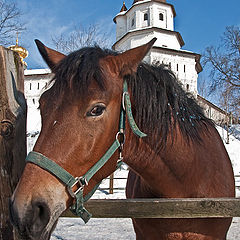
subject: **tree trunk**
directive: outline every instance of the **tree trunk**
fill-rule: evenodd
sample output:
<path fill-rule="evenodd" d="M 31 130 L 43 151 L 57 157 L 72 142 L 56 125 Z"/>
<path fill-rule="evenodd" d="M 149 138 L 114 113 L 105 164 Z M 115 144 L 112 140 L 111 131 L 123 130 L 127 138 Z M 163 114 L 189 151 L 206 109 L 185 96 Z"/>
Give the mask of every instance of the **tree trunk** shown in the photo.
<path fill-rule="evenodd" d="M 1 46 L 0 47 L 0 240 L 11 240 L 15 239 L 12 226 L 9 219 L 8 202 L 15 188 L 23 170 L 25 164 L 26 150 L 26 109 L 27 111 L 26 102 L 24 96 L 24 70 L 18 54 Z"/>

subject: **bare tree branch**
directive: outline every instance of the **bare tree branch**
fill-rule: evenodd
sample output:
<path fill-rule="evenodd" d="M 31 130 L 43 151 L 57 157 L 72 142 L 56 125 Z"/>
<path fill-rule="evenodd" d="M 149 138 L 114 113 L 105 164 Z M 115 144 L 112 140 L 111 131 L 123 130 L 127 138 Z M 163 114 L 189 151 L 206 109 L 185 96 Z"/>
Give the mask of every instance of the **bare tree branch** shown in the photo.
<path fill-rule="evenodd" d="M 198 91 L 199 95 L 205 98 L 206 98 L 210 95 L 209 88 L 209 84 L 207 82 L 205 77 L 202 77 L 202 75 L 199 75 L 198 82 L 197 81 L 198 85 Z"/>
<path fill-rule="evenodd" d="M 79 27 L 75 26 L 74 30 L 68 35 L 66 37 L 66 34 L 62 34 L 59 36 L 53 36 L 52 39 L 54 45 L 56 46 L 57 50 L 61 51 L 64 53 L 68 53 L 79 49 L 83 47 L 90 46 L 98 45 L 101 47 L 109 47 L 108 41 L 107 34 L 101 33 L 98 30 L 98 25 L 91 25 L 87 27 L 77 26 Z"/>
<path fill-rule="evenodd" d="M 230 26 L 225 28 L 226 29 L 221 39 L 221 44 L 218 46 L 213 46 L 207 47 L 203 56 L 203 65 L 209 65 L 211 70 L 210 71 L 210 77 L 212 81 L 210 88 L 211 92 L 216 91 L 223 93 L 221 94 L 222 99 L 227 99 L 227 103 L 222 104 L 222 106 L 227 104 L 227 105 L 231 111 L 239 112 L 240 104 L 240 49 L 240 28 L 236 26 Z"/>
<path fill-rule="evenodd" d="M 16 36 L 16 32 L 21 32 L 25 30 L 24 24 L 20 21 L 22 14 L 18 8 L 17 7 L 15 3 L 8 3 L 4 0 L 0 0 L 0 44 L 3 45 L 7 45 L 13 42 L 13 38 Z"/>

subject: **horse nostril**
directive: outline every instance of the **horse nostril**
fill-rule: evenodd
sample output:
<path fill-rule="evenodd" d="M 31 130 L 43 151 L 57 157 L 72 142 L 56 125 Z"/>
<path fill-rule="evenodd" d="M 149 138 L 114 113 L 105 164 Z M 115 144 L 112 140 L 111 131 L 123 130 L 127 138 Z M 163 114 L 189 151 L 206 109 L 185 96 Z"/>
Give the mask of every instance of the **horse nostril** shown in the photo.
<path fill-rule="evenodd" d="M 33 214 L 31 231 L 34 235 L 37 234 L 38 234 L 45 228 L 48 223 L 50 219 L 50 212 L 49 208 L 46 203 L 37 201 L 38 202 L 33 202 L 32 205 Z"/>

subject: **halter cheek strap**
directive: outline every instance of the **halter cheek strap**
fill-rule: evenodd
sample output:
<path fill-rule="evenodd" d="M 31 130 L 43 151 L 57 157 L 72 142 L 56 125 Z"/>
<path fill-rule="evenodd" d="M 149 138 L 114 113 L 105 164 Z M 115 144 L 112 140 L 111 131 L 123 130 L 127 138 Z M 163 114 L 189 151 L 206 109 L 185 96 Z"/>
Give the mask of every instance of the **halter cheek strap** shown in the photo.
<path fill-rule="evenodd" d="M 122 150 L 125 139 L 125 135 L 124 134 L 125 130 L 126 114 L 127 114 L 128 121 L 131 128 L 135 135 L 142 137 L 148 136 L 145 133 L 141 132 L 135 122 L 132 114 L 130 98 L 128 91 L 127 83 L 128 82 L 124 81 L 123 90 L 122 105 L 120 114 L 119 127 L 119 131 L 116 135 L 116 139 L 100 160 L 81 177 L 75 177 L 73 176 L 63 168 L 53 161 L 40 153 L 34 151 L 30 152 L 26 158 L 26 162 L 32 163 L 38 166 L 47 171 L 56 177 L 65 184 L 68 192 L 75 200 L 74 204 L 69 209 L 76 215 L 82 218 L 85 223 L 90 219 L 92 215 L 85 209 L 83 205 L 94 193 L 97 189 L 100 184 L 99 182 L 87 195 L 83 196 L 84 187 L 87 185 L 91 178 L 95 175 L 98 170 L 100 170 L 116 151 L 118 148 L 120 153 L 119 161 L 117 163 L 117 168 L 121 167 L 122 161 Z M 72 188 L 77 189 L 75 192 Z"/>

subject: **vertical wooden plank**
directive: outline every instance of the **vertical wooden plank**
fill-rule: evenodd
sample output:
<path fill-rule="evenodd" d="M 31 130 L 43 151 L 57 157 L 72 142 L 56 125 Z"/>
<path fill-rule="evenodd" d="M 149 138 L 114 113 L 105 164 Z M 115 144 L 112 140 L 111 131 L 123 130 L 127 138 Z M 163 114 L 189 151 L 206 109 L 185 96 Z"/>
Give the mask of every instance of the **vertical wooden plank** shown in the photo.
<path fill-rule="evenodd" d="M 109 194 L 113 194 L 114 178 L 114 174 L 113 172 L 110 176 L 109 183 Z"/>
<path fill-rule="evenodd" d="M 24 70 L 17 53 L 12 52 L 12 51 L 0 46 L 0 240 L 10 240 L 15 239 L 12 227 L 9 220 L 8 201 L 12 194 L 21 175 L 25 164 L 26 150 L 26 109 L 27 111 L 26 102 L 24 96 Z"/>

